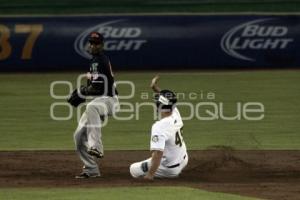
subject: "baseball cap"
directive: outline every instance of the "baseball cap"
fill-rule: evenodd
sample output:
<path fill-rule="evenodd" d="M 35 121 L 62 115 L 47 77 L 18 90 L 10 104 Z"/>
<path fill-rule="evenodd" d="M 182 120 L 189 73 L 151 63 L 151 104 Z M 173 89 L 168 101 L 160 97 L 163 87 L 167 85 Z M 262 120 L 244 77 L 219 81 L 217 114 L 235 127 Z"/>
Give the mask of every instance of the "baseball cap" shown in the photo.
<path fill-rule="evenodd" d="M 91 32 L 89 36 L 89 39 L 88 40 L 90 43 L 99 44 L 103 43 L 104 39 L 103 35 L 97 32 Z"/>
<path fill-rule="evenodd" d="M 155 100 L 157 107 L 161 108 L 162 109 L 166 109 L 173 110 L 174 107 L 177 101 L 177 98 L 175 93 L 169 90 L 162 90 L 157 94 L 155 96 Z"/>

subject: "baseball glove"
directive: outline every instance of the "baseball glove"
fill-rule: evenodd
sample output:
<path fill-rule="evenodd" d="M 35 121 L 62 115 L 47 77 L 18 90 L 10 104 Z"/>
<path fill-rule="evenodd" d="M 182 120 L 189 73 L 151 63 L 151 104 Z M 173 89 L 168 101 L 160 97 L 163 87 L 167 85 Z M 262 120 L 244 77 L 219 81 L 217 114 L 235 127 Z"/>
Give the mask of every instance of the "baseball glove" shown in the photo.
<path fill-rule="evenodd" d="M 86 101 L 86 99 L 79 96 L 78 91 L 78 89 L 75 89 L 67 100 L 67 102 L 71 104 L 72 106 L 76 107 L 80 104 Z"/>

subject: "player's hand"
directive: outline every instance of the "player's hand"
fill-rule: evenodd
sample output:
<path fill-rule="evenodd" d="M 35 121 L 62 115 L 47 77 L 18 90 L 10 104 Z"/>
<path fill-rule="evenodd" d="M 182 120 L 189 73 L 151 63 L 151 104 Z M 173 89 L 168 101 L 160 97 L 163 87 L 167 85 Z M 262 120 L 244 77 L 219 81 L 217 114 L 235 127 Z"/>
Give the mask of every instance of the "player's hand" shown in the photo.
<path fill-rule="evenodd" d="M 159 75 L 156 75 L 152 80 L 150 86 L 152 88 L 156 85 L 159 79 Z"/>
<path fill-rule="evenodd" d="M 153 181 L 154 179 L 154 177 L 148 173 L 144 176 L 144 180 Z"/>
<path fill-rule="evenodd" d="M 159 79 L 159 75 L 156 75 L 152 80 L 150 86 L 154 92 L 159 93 L 161 91 L 157 84 L 157 83 Z"/>
<path fill-rule="evenodd" d="M 88 80 L 91 80 L 92 76 L 90 72 L 87 72 L 86 77 Z"/>

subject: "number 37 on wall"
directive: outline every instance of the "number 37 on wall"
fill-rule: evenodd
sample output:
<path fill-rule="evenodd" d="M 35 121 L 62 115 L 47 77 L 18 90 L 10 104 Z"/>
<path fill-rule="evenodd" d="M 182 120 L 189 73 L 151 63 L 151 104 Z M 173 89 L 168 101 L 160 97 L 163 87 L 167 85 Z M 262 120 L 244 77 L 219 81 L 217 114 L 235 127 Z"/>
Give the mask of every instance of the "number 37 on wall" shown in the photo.
<path fill-rule="evenodd" d="M 31 59 L 32 54 L 32 50 L 37 39 L 42 32 L 43 30 L 43 25 L 41 24 L 16 24 L 14 28 L 14 32 L 18 34 L 28 34 L 28 36 L 24 44 L 22 52 L 21 59 Z M 12 47 L 10 41 L 11 32 L 8 27 L 2 24 L 0 24 L 0 60 L 4 60 L 8 58 L 11 55 L 12 51 Z"/>

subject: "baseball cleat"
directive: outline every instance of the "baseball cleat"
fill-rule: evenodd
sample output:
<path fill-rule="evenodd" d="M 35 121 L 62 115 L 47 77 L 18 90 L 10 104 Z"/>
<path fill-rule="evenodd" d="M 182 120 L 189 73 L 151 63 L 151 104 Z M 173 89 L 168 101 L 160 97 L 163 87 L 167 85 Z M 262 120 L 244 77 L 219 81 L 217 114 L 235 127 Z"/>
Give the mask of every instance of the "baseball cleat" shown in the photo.
<path fill-rule="evenodd" d="M 77 179 L 83 179 L 92 178 L 96 178 L 100 177 L 100 174 L 89 174 L 85 172 L 82 173 L 74 177 Z"/>
<path fill-rule="evenodd" d="M 103 153 L 102 153 L 97 150 L 98 149 L 92 148 L 88 150 L 88 154 L 89 154 L 98 158 L 103 158 L 104 157 Z"/>

